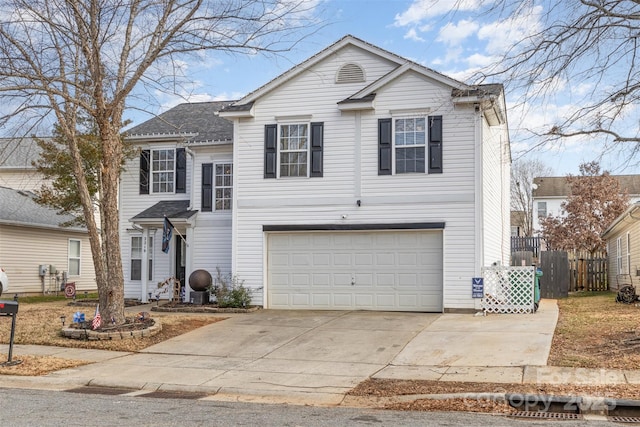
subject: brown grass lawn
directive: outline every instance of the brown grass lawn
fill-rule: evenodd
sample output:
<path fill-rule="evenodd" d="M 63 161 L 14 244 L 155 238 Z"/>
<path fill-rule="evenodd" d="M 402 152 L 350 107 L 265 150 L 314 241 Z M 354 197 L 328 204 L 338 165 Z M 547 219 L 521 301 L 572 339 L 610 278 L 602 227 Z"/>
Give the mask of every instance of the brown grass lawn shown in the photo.
<path fill-rule="evenodd" d="M 29 302 L 30 298 L 25 298 L 25 303 L 21 299 L 16 320 L 16 328 L 14 340 L 14 344 L 30 344 L 119 351 L 134 352 L 208 324 L 223 320 L 224 318 L 211 315 L 178 314 L 174 313 L 170 314 L 151 312 L 152 318 L 160 322 L 162 326 L 161 332 L 154 336 L 135 339 L 104 341 L 87 341 L 65 338 L 60 335 L 62 325 L 60 317 L 65 315 L 67 325 L 72 321 L 73 315 L 76 311 L 84 312 L 87 320 L 92 320 L 95 309 L 88 307 L 69 306 L 67 300 L 61 300 L 46 302 Z M 8 367 L 0 367 L 0 374 L 23 375 L 40 375 L 60 369 L 87 363 L 81 360 L 76 363 L 66 360 L 49 357 L 40 357 L 18 354 L 14 348 L 12 360 L 23 360 L 20 365 Z M 2 316 L 0 320 L 0 343 L 8 345 L 10 338 L 11 318 Z M 0 353 L 0 363 L 7 361 L 9 355 Z"/>
<path fill-rule="evenodd" d="M 590 293 L 589 292 L 573 294 L 570 298 L 558 300 L 560 314 L 553 340 L 548 365 L 560 366 L 621 369 L 638 369 L 640 365 L 640 305 L 615 303 L 615 293 L 607 292 Z"/>

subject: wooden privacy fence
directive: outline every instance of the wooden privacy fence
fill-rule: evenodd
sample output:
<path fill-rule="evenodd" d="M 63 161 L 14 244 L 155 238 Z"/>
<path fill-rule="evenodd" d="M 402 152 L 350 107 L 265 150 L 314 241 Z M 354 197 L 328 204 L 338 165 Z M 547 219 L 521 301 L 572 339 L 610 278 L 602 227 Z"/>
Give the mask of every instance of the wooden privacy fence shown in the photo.
<path fill-rule="evenodd" d="M 609 290 L 609 286 L 607 274 L 607 259 L 606 252 L 600 252 L 593 254 L 587 252 L 573 251 L 568 253 L 570 280 L 570 291 L 604 291 Z"/>
<path fill-rule="evenodd" d="M 537 259 L 531 252 L 512 252 L 511 265 L 530 265 L 530 259 L 542 270 L 543 275 L 540 279 L 540 290 L 542 298 L 562 298 L 568 296 L 568 292 L 581 291 L 605 291 L 610 289 L 608 281 L 606 252 L 600 252 L 593 254 L 586 252 L 572 251 L 568 252 L 562 251 L 542 251 Z"/>

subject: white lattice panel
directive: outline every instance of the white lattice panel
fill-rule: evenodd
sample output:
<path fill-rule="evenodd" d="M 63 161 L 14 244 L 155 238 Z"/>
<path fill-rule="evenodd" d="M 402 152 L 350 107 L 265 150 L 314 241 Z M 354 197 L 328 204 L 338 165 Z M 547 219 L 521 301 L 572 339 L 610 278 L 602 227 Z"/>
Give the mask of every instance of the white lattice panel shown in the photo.
<path fill-rule="evenodd" d="M 482 272 L 484 287 L 484 297 L 482 300 L 482 307 L 486 312 L 493 313 L 535 313 L 535 268 L 531 266 L 521 267 L 497 266 L 492 267 L 483 267 Z"/>

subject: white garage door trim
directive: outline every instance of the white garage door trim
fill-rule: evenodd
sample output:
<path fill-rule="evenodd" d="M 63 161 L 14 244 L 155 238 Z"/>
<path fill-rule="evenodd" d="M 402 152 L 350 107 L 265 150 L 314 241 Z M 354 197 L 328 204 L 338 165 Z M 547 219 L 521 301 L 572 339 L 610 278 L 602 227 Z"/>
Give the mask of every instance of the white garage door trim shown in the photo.
<path fill-rule="evenodd" d="M 393 228 L 345 228 L 336 230 L 334 225 L 329 229 L 268 229 L 265 225 L 267 257 L 267 285 L 266 289 L 267 307 L 277 309 L 290 309 L 365 310 L 442 312 L 443 303 L 443 223 L 417 229 L 415 225 L 399 225 Z"/>

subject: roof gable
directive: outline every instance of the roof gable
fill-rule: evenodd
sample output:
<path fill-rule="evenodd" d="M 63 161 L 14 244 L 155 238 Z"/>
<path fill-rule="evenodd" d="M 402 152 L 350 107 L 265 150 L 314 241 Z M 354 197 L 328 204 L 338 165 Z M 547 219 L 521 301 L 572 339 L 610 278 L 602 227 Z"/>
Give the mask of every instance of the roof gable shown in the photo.
<path fill-rule="evenodd" d="M 397 65 L 397 68 L 385 76 L 353 95 L 349 99 L 361 98 L 372 94 L 378 88 L 408 71 L 412 70 L 454 88 L 461 89 L 471 89 L 467 85 L 391 52 L 366 42 L 351 35 L 346 36 L 299 64 L 295 66 L 249 94 L 234 104 L 236 110 L 254 102 L 261 97 L 314 66 L 333 54 L 349 45 L 357 47 L 380 57 Z"/>

